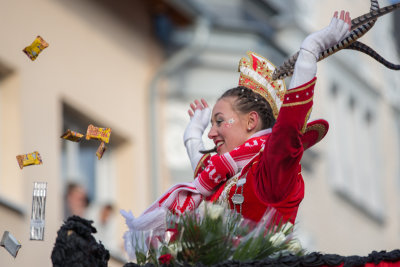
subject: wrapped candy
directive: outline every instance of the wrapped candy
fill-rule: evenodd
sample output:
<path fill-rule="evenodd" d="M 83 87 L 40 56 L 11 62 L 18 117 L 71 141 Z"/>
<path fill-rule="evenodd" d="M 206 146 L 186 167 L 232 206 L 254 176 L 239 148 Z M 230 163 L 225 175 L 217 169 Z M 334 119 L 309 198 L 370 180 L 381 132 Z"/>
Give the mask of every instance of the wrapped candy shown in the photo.
<path fill-rule="evenodd" d="M 96 152 L 96 154 L 99 160 L 101 159 L 106 149 L 106 147 L 104 141 L 102 141 L 98 148 Z"/>
<path fill-rule="evenodd" d="M 45 216 L 45 209 L 47 190 L 47 182 L 34 182 L 33 194 L 32 201 L 32 208 L 30 228 L 30 240 L 44 240 Z"/>
<path fill-rule="evenodd" d="M 16 257 L 18 252 L 21 247 L 21 245 L 18 241 L 9 231 L 5 231 L 0 242 L 0 246 L 3 246 L 14 258 Z"/>
<path fill-rule="evenodd" d="M 41 36 L 37 36 L 35 40 L 33 41 L 31 45 L 24 48 L 23 51 L 33 62 L 41 52 L 43 50 L 49 46 L 49 45 Z"/>
<path fill-rule="evenodd" d="M 106 143 L 109 143 L 109 140 L 111 132 L 111 128 L 102 128 L 96 127 L 91 124 L 88 127 L 86 135 L 86 140 L 95 139 L 100 140 Z"/>
<path fill-rule="evenodd" d="M 80 133 L 73 131 L 72 132 L 69 128 L 61 137 L 61 138 L 75 142 L 79 142 L 83 137 L 84 135 Z"/>
<path fill-rule="evenodd" d="M 31 165 L 37 165 L 42 164 L 42 160 L 40 155 L 38 151 L 34 151 L 34 152 L 26 154 L 21 155 L 17 155 L 16 158 L 18 162 L 20 168 L 23 169 L 23 167 Z"/>

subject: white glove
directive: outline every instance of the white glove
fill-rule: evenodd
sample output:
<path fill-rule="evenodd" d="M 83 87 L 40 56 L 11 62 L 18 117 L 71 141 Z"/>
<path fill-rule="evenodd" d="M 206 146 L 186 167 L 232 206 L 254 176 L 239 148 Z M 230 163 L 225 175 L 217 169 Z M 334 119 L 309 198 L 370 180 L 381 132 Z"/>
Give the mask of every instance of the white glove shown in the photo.
<path fill-rule="evenodd" d="M 210 121 L 210 116 L 211 112 L 210 108 L 207 107 L 202 109 L 196 109 L 193 116 L 192 116 L 190 121 L 185 130 L 183 140 L 184 138 L 184 144 L 186 148 L 191 164 L 193 171 L 196 169 L 198 163 L 203 155 L 199 151 L 204 149 L 204 145 L 202 140 L 202 136 Z"/>
<path fill-rule="evenodd" d="M 298 56 L 288 90 L 295 88 L 302 85 L 306 83 L 312 79 L 316 76 L 317 68 L 317 61 L 315 57 L 312 53 L 305 50 L 301 49 Z"/>
<path fill-rule="evenodd" d="M 344 13 L 344 11 L 342 11 L 339 19 L 337 16 L 337 12 L 336 12 L 329 25 L 323 29 L 317 32 L 311 34 L 302 42 L 301 48 L 310 52 L 318 59 L 320 53 L 333 46 L 337 44 L 347 36 L 350 32 L 350 28 L 351 22 L 348 12 Z"/>
<path fill-rule="evenodd" d="M 294 72 L 289 86 L 289 90 L 297 87 L 309 81 L 316 76 L 317 68 L 317 61 L 320 53 L 333 46 L 345 38 L 350 32 L 351 19 L 348 12 L 342 11 L 339 19 L 336 11 L 329 26 L 317 32 L 310 34 L 302 43 L 298 58 L 296 62 Z"/>
<path fill-rule="evenodd" d="M 143 214 L 137 218 L 134 217 L 131 211 L 120 210 L 120 214 L 124 217 L 129 230 L 125 232 L 123 236 L 124 240 L 124 246 L 129 258 L 133 260 L 136 259 L 136 252 L 137 248 L 147 251 L 149 247 L 148 243 L 151 238 L 155 236 L 164 236 L 166 229 L 166 219 L 167 209 L 163 207 L 158 207 L 158 208 Z"/>

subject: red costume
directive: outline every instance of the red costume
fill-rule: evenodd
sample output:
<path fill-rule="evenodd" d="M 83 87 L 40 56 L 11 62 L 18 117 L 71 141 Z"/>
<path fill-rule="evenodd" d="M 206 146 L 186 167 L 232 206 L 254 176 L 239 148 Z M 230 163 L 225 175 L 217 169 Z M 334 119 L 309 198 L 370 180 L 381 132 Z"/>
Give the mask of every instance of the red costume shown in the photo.
<path fill-rule="evenodd" d="M 319 120 L 306 124 L 311 111 L 314 88 L 316 78 L 300 86 L 286 90 L 283 81 L 271 81 L 273 66 L 268 61 L 257 55 L 249 52 L 250 60 L 242 58 L 240 62 L 240 78 L 239 85 L 250 88 L 263 96 L 270 104 L 274 117 L 278 116 L 276 122 L 272 129 L 267 129 L 257 132 L 242 144 L 230 151 L 221 155 L 205 156 L 199 161 L 195 174 L 195 181 L 188 183 L 181 183 L 172 187 L 157 200 L 136 219 L 131 212 L 121 211 L 130 230 L 126 234 L 125 240 L 130 244 L 135 242 L 135 236 L 141 232 L 151 230 L 155 233 L 163 234 L 166 229 L 165 218 L 167 210 L 178 215 L 196 208 L 204 198 L 211 200 L 227 201 L 231 209 L 234 209 L 245 217 L 254 221 L 258 222 L 269 208 L 274 208 L 277 212 L 278 219 L 294 223 L 297 213 L 298 207 L 304 196 L 304 185 L 301 173 L 300 161 L 304 150 L 318 142 L 327 134 L 328 126 L 327 121 Z"/>
<path fill-rule="evenodd" d="M 283 104 L 280 110 L 276 123 L 272 129 L 272 133 L 256 138 L 264 144 L 261 149 L 242 170 L 239 176 L 230 179 L 221 185 L 208 199 L 213 200 L 227 200 L 231 208 L 239 212 L 246 218 L 259 221 L 268 208 L 275 208 L 283 218 L 285 222 L 289 221 L 294 223 L 297 213 L 298 207 L 304 196 L 304 183 L 302 178 L 300 161 L 304 150 L 302 140 L 312 106 L 313 93 L 316 77 L 309 82 L 301 86 L 288 90 L 285 95 Z M 204 174 L 207 169 L 207 164 L 213 163 L 212 156 L 198 177 Z M 233 156 L 241 153 L 240 149 L 229 152 Z"/>

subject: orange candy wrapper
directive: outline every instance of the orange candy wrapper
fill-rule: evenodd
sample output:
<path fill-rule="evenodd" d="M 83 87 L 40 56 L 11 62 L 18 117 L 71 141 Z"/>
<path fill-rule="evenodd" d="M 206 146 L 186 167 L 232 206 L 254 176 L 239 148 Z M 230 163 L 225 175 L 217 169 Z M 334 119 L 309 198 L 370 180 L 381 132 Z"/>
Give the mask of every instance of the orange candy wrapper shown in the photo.
<path fill-rule="evenodd" d="M 20 168 L 23 169 L 23 167 L 31 165 L 37 165 L 42 164 L 42 160 L 40 155 L 39 152 L 35 151 L 34 152 L 22 155 L 17 155 L 16 157 Z"/>
<path fill-rule="evenodd" d="M 73 131 L 72 132 L 69 128 L 61 137 L 61 138 L 75 142 L 79 142 L 83 137 L 84 135 L 80 133 Z"/>
<path fill-rule="evenodd" d="M 106 147 L 104 142 L 101 142 L 101 143 L 96 152 L 96 154 L 99 160 L 101 159 L 106 149 Z"/>
<path fill-rule="evenodd" d="M 24 48 L 23 51 L 33 62 L 41 52 L 43 50 L 49 46 L 49 45 L 42 37 L 38 36 L 37 36 L 35 40 L 33 41 L 31 45 Z"/>
<path fill-rule="evenodd" d="M 111 128 L 102 128 L 96 127 L 91 124 L 88 127 L 86 135 L 86 140 L 95 139 L 102 141 L 106 143 L 109 143 L 109 140 L 111 132 Z"/>

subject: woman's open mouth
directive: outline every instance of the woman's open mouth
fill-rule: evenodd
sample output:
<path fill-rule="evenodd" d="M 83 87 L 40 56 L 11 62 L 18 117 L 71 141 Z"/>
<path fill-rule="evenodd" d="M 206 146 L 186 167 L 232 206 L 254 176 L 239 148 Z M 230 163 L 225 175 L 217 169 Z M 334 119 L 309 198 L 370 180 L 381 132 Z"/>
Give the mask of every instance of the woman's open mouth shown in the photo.
<path fill-rule="evenodd" d="M 199 152 L 203 154 L 212 153 L 218 153 L 219 155 L 219 151 L 218 151 L 220 146 L 224 144 L 224 141 L 220 140 L 218 141 L 216 141 L 214 148 L 207 150 L 200 150 Z"/>
<path fill-rule="evenodd" d="M 216 149 L 218 153 L 220 149 L 220 148 L 225 142 L 221 140 L 220 140 L 216 142 Z"/>

